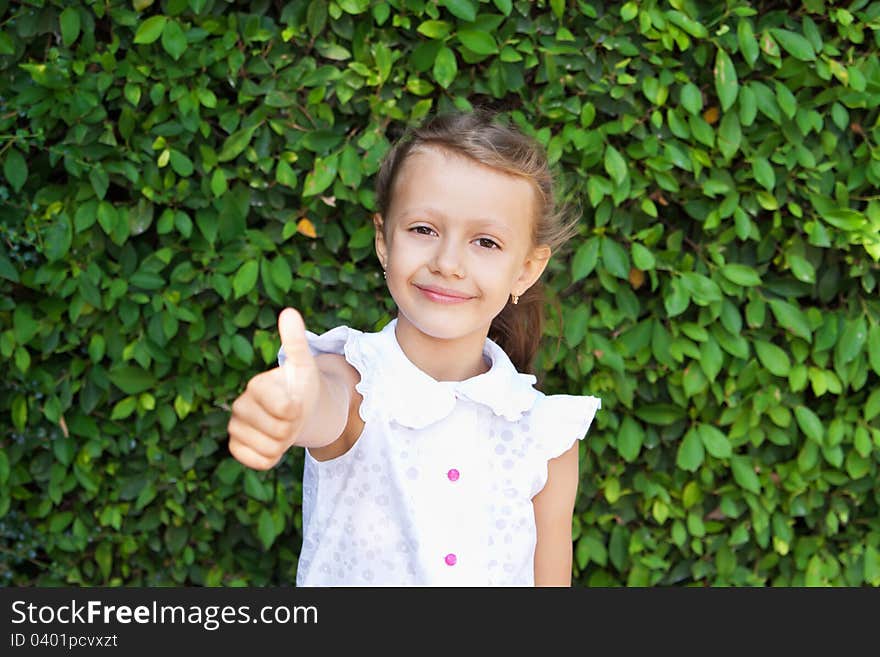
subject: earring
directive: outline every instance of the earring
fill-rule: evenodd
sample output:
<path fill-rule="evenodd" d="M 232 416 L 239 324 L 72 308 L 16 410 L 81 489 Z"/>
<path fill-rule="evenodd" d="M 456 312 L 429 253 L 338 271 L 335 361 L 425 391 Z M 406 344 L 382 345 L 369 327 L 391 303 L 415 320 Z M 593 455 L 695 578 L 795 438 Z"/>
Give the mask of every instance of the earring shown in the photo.
<path fill-rule="evenodd" d="M 518 295 L 512 295 L 512 303 L 515 305 L 517 305 L 519 297 Z"/>
<path fill-rule="evenodd" d="M 383 267 L 383 278 L 387 280 L 387 272 Z"/>

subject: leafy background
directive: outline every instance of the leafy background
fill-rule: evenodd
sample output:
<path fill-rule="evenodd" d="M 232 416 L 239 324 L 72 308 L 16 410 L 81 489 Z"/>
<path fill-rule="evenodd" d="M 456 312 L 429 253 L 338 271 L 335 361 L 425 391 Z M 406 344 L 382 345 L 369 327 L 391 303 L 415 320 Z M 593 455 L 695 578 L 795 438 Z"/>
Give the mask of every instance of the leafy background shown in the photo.
<path fill-rule="evenodd" d="M 581 449 L 582 477 L 573 525 L 576 585 L 880 585 L 880 519 L 877 478 L 880 449 L 880 269 L 879 2 L 787 2 L 372 0 L 227 2 L 223 0 L 0 1 L 0 355 L 0 580 L 3 584 L 252 585 L 293 583 L 301 535 L 301 451 L 267 474 L 244 469 L 228 455 L 225 431 L 231 403 L 251 376 L 275 362 L 277 313 L 287 304 L 303 309 L 309 329 L 320 332 L 342 323 L 376 331 L 395 313 L 372 251 L 373 177 L 392 140 L 430 112 L 479 103 L 501 111 L 542 142 L 583 216 L 580 236 L 547 270 L 548 326 L 538 365 L 545 393 L 598 394 L 604 406 Z"/>

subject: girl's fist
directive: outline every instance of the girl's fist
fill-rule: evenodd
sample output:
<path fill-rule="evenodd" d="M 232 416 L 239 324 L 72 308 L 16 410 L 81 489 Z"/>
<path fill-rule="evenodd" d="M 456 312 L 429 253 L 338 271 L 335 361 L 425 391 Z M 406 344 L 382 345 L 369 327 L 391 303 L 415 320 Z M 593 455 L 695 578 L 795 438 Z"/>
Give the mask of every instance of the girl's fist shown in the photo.
<path fill-rule="evenodd" d="M 283 353 L 283 365 L 259 374 L 250 379 L 245 390 L 234 402 L 228 427 L 230 453 L 244 465 L 257 470 L 266 470 L 276 465 L 283 455 L 294 443 L 317 404 L 320 387 L 320 373 L 307 343 L 304 324 L 300 313 L 292 308 L 285 308 L 279 316 L 278 325 Z"/>

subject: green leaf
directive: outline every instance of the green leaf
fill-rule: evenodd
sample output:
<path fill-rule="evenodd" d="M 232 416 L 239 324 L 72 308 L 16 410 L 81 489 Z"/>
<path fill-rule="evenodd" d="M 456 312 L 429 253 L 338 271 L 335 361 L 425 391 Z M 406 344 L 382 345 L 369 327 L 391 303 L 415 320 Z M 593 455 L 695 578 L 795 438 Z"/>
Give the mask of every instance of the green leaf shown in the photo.
<path fill-rule="evenodd" d="M 109 186 L 109 175 L 103 168 L 97 167 L 93 167 L 89 173 L 89 180 L 96 194 L 99 199 L 104 199 Z"/>
<path fill-rule="evenodd" d="M 271 498 L 271 491 L 270 487 L 263 483 L 254 470 L 248 469 L 244 469 L 244 490 L 247 495 L 261 502 L 268 502 Z"/>
<path fill-rule="evenodd" d="M 731 457 L 730 462 L 734 479 L 740 487 L 749 491 L 757 495 L 761 492 L 760 482 L 749 457 L 736 455 Z"/>
<path fill-rule="evenodd" d="M 721 121 L 718 133 L 718 147 L 722 154 L 726 158 L 732 158 L 739 150 L 742 139 L 742 133 L 738 115 L 734 112 L 727 112 L 723 117 Z"/>
<path fill-rule="evenodd" d="M 608 272 L 620 279 L 627 280 L 629 276 L 630 268 L 629 258 L 623 247 L 614 240 L 608 237 L 601 237 L 601 254 L 603 263 Z"/>
<path fill-rule="evenodd" d="M 451 33 L 452 26 L 449 22 L 440 20 L 428 20 L 423 22 L 418 26 L 417 31 L 430 39 L 443 39 Z"/>
<path fill-rule="evenodd" d="M 674 317 L 685 311 L 690 303 L 690 296 L 688 292 L 685 288 L 680 278 L 675 278 L 670 281 L 669 285 L 671 292 L 663 295 L 664 307 L 669 317 Z"/>
<path fill-rule="evenodd" d="M 79 35 L 81 26 L 79 13 L 77 9 L 73 7 L 67 7 L 61 12 L 60 19 L 60 24 L 63 44 L 68 47 L 75 42 Z"/>
<path fill-rule="evenodd" d="M 62 259 L 68 252 L 71 246 L 72 240 L 72 229 L 69 218 L 66 213 L 62 213 L 55 218 L 46 232 L 44 246 L 47 259 L 52 262 Z"/>
<path fill-rule="evenodd" d="M 156 384 L 156 380 L 154 376 L 142 368 L 132 365 L 125 365 L 109 370 L 108 377 L 113 384 L 128 395 L 135 395 L 147 390 L 152 389 Z"/>
<path fill-rule="evenodd" d="M 462 20 L 468 22 L 472 22 L 476 20 L 477 12 L 477 3 L 472 0 L 440 0 L 440 4 L 446 7 L 453 15 Z"/>
<path fill-rule="evenodd" d="M 248 365 L 252 363 L 254 356 L 254 350 L 252 344 L 243 335 L 237 334 L 232 336 L 231 341 L 232 352 L 243 362 Z"/>
<path fill-rule="evenodd" d="M 242 265 L 236 273 L 233 280 L 233 288 L 236 299 L 242 297 L 254 288 L 259 274 L 259 266 L 257 260 L 249 260 Z"/>
<path fill-rule="evenodd" d="M 869 544 L 865 546 L 864 565 L 864 581 L 871 586 L 876 587 L 880 587 L 880 550 L 874 546 Z"/>
<path fill-rule="evenodd" d="M 103 542 L 95 549 L 95 560 L 98 566 L 102 576 L 105 581 L 110 577 L 112 566 L 112 545 L 108 542 Z"/>
<path fill-rule="evenodd" d="M 869 329 L 868 347 L 869 363 L 876 374 L 880 374 L 880 325 L 875 324 Z"/>
<path fill-rule="evenodd" d="M 313 170 L 307 174 L 303 190 L 303 196 L 310 196 L 319 194 L 326 190 L 332 183 L 335 179 L 337 174 L 338 158 L 338 154 L 334 154 L 326 158 L 316 158 Z"/>
<path fill-rule="evenodd" d="M 487 32 L 476 30 L 460 30 L 457 35 L 459 40 L 464 46 L 478 55 L 490 55 L 498 52 L 498 46 L 493 36 Z"/>
<path fill-rule="evenodd" d="M 178 554 L 183 549 L 187 542 L 189 530 L 185 524 L 181 526 L 172 526 L 168 527 L 165 533 L 165 540 L 168 551 L 174 555 Z"/>
<path fill-rule="evenodd" d="M 26 345 L 39 332 L 40 324 L 33 317 L 30 305 L 18 305 L 13 312 L 13 332 L 16 342 L 20 345 Z"/>
<path fill-rule="evenodd" d="M 228 183 L 225 174 L 222 169 L 216 168 L 213 173 L 211 178 L 210 185 L 212 193 L 216 198 L 224 194 L 228 189 Z"/>
<path fill-rule="evenodd" d="M 802 405 L 797 405 L 794 411 L 798 425 L 805 436 L 816 443 L 821 446 L 824 434 L 824 428 L 821 420 L 812 410 Z"/>
<path fill-rule="evenodd" d="M 279 160 L 276 166 L 276 174 L 275 178 L 277 182 L 291 188 L 295 188 L 297 180 L 295 173 L 288 163 L 283 160 Z"/>
<path fill-rule="evenodd" d="M 775 376 L 784 377 L 788 376 L 791 366 L 790 360 L 787 354 L 780 348 L 772 343 L 756 339 L 753 342 L 757 356 L 762 365 Z"/>
<path fill-rule="evenodd" d="M 844 323 L 844 330 L 837 343 L 835 350 L 836 357 L 841 363 L 845 364 L 851 362 L 861 353 L 866 341 L 868 333 L 864 317 L 860 317 L 855 320 L 846 320 Z"/>
<path fill-rule="evenodd" d="M 370 5 L 370 0 L 337 0 L 337 3 L 341 9 L 347 13 L 355 15 L 366 12 Z"/>
<path fill-rule="evenodd" d="M 628 169 L 625 161 L 621 154 L 610 144 L 606 146 L 604 158 L 604 166 L 606 171 L 619 186 L 626 178 L 628 174 Z"/>
<path fill-rule="evenodd" d="M 719 49 L 716 56 L 714 72 L 716 91 L 721 103 L 722 111 L 726 111 L 735 103 L 739 87 L 736 71 L 729 55 L 723 50 Z"/>
<path fill-rule="evenodd" d="M 769 302 L 770 307 L 777 321 L 781 326 L 795 335 L 804 339 L 810 343 L 812 340 L 812 333 L 809 322 L 803 312 L 797 307 L 787 302 L 777 299 L 770 299 Z"/>
<path fill-rule="evenodd" d="M 187 155 L 173 148 L 170 153 L 170 162 L 173 170 L 181 177 L 188 177 L 193 173 L 194 169 L 193 163 Z"/>
<path fill-rule="evenodd" d="M 684 418 L 685 412 L 683 408 L 673 404 L 655 403 L 653 404 L 646 404 L 638 407 L 635 413 L 638 418 L 650 424 L 661 425 L 670 425 Z"/>
<path fill-rule="evenodd" d="M 704 39 L 708 37 L 708 32 L 704 26 L 683 13 L 676 10 L 665 11 L 665 17 L 672 23 L 683 30 L 688 34 L 698 39 Z"/>
<path fill-rule="evenodd" d="M 392 58 L 391 51 L 385 43 L 380 42 L 375 44 L 373 48 L 374 52 L 374 57 L 379 75 L 379 82 L 381 83 L 385 81 L 390 74 L 392 63 Z"/>
<path fill-rule="evenodd" d="M 9 477 L 10 471 L 10 467 L 9 460 L 4 449 L 0 446 L 0 486 L 5 487 Z"/>
<path fill-rule="evenodd" d="M 270 264 L 270 273 L 272 281 L 276 286 L 284 292 L 289 292 L 293 283 L 293 278 L 290 266 L 284 258 L 279 256 Z"/>
<path fill-rule="evenodd" d="M 702 95 L 698 87 L 692 83 L 688 82 L 681 89 L 680 101 L 682 106 L 691 114 L 698 114 L 702 111 L 703 105 Z"/>
<path fill-rule="evenodd" d="M 770 31 L 773 35 L 776 41 L 790 54 L 797 59 L 804 61 L 812 61 L 816 59 L 816 54 L 812 46 L 808 40 L 801 35 L 791 31 L 779 28 L 771 28 Z"/>
<path fill-rule="evenodd" d="M 880 415 L 880 388 L 875 388 L 869 396 L 864 409 L 864 418 L 866 422 L 869 422 L 879 415 Z"/>
<path fill-rule="evenodd" d="M 821 219 L 832 225 L 845 231 L 861 231 L 867 223 L 865 216 L 861 213 L 857 211 L 844 208 L 833 208 L 819 214 Z"/>
<path fill-rule="evenodd" d="M 711 338 L 700 344 L 700 357 L 699 362 L 706 376 L 710 381 L 714 381 L 722 369 L 724 355 L 716 342 Z"/>
<path fill-rule="evenodd" d="M 135 35 L 134 43 L 139 44 L 149 44 L 155 42 L 162 34 L 168 18 L 162 15 L 158 15 L 146 19 L 138 28 Z"/>
<path fill-rule="evenodd" d="M 571 311 L 565 321 L 563 331 L 566 342 L 570 348 L 575 349 L 580 345 L 587 331 L 590 313 L 589 309 L 585 304 L 581 304 Z"/>
<path fill-rule="evenodd" d="M 598 261 L 599 247 L 599 238 L 592 237 L 578 247 L 572 261 L 572 282 L 576 282 L 588 276 L 594 269 Z"/>
<path fill-rule="evenodd" d="M 186 35 L 178 22 L 173 19 L 165 23 L 165 27 L 162 31 L 162 46 L 169 55 L 171 55 L 176 62 L 186 49 Z"/>
<path fill-rule="evenodd" d="M 760 276 L 753 268 L 746 265 L 736 264 L 726 264 L 719 268 L 723 276 L 735 284 L 742 286 L 757 286 L 762 284 Z"/>
<path fill-rule="evenodd" d="M 0 277 L 1 277 L 16 283 L 20 281 L 20 277 L 16 268 L 5 253 L 1 243 L 0 246 Z"/>
<path fill-rule="evenodd" d="M 648 248 L 637 242 L 633 242 L 631 248 L 633 265 L 639 269 L 645 271 L 654 269 L 656 262 L 654 255 Z"/>
<path fill-rule="evenodd" d="M 755 38 L 751 22 L 747 20 L 739 20 L 737 28 L 737 37 L 741 55 L 748 65 L 752 68 L 759 55 L 759 48 L 757 40 Z"/>
<path fill-rule="evenodd" d="M 758 156 L 752 160 L 752 168 L 754 179 L 766 189 L 771 192 L 775 186 L 776 181 L 773 169 L 769 162 L 766 158 Z"/>
<path fill-rule="evenodd" d="M 729 458 L 732 454 L 731 444 L 727 436 L 714 426 L 707 424 L 700 424 L 697 430 L 704 446 L 707 452 L 714 457 L 724 459 Z"/>
<path fill-rule="evenodd" d="M 710 278 L 694 272 L 682 272 L 680 276 L 681 283 L 695 303 L 699 305 L 708 305 L 711 303 L 722 300 L 722 295 L 719 286 Z"/>
<path fill-rule="evenodd" d="M 28 175 L 28 168 L 25 160 L 21 153 L 15 148 L 10 148 L 4 160 L 4 166 L 3 166 L 5 178 L 16 192 L 20 191 L 26 182 Z"/>
<path fill-rule="evenodd" d="M 229 136 L 224 142 L 218 157 L 218 161 L 225 162 L 233 159 L 243 152 L 250 142 L 253 135 L 259 124 L 247 128 L 243 128 L 238 130 Z"/>
<path fill-rule="evenodd" d="M 110 420 L 119 420 L 127 418 L 136 410 L 137 404 L 137 398 L 135 397 L 129 396 L 116 403 L 111 411 Z"/>
<path fill-rule="evenodd" d="M 8 33 L 0 29 L 0 55 L 15 55 L 15 45 L 13 40 Z"/>
<path fill-rule="evenodd" d="M 509 16 L 511 12 L 512 8 L 512 0 L 493 0 L 495 5 L 505 16 Z"/>
<path fill-rule="evenodd" d="M 101 334 L 94 334 L 89 343 L 88 350 L 89 356 L 93 363 L 97 363 L 101 361 L 106 351 L 106 340 Z"/>
<path fill-rule="evenodd" d="M 633 419 L 629 415 L 625 415 L 621 424 L 617 437 L 617 449 L 623 459 L 630 463 L 634 462 L 638 456 L 644 440 L 644 431 L 640 424 Z"/>
<path fill-rule="evenodd" d="M 629 1 L 622 6 L 620 10 L 620 17 L 623 22 L 627 22 L 635 18 L 638 14 L 638 4 L 633 1 Z"/>
<path fill-rule="evenodd" d="M 450 48 L 443 46 L 437 53 L 433 67 L 433 75 L 437 83 L 446 90 L 452 84 L 457 74 L 458 69 L 454 52 Z"/>
<path fill-rule="evenodd" d="M 365 223 L 354 231 L 348 243 L 349 248 L 354 249 L 364 248 L 370 245 L 374 242 L 375 234 L 375 229 L 371 223 Z"/>
<path fill-rule="evenodd" d="M 805 258 L 796 254 L 787 254 L 788 263 L 792 272 L 797 279 L 803 282 L 812 284 L 816 282 L 816 274 L 815 269 L 811 262 Z"/>
<path fill-rule="evenodd" d="M 696 430 L 690 429 L 685 435 L 679 446 L 677 451 L 676 462 L 677 467 L 690 472 L 696 471 L 703 463 L 705 456 L 704 446 Z"/>
<path fill-rule="evenodd" d="M 264 550 L 268 550 L 276 539 L 275 524 L 269 511 L 265 508 L 261 510 L 258 522 L 258 534 Z"/>

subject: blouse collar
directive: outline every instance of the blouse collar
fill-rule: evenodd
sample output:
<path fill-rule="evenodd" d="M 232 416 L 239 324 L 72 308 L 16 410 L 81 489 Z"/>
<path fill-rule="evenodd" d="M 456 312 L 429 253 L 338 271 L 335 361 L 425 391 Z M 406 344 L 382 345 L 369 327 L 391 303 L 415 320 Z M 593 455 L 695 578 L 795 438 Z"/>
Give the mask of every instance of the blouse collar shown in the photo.
<path fill-rule="evenodd" d="M 388 376 L 385 384 L 391 395 L 386 404 L 392 418 L 402 425 L 417 429 L 430 425 L 446 417 L 453 411 L 457 398 L 463 397 L 488 407 L 497 415 L 511 421 L 517 420 L 532 407 L 540 393 L 533 387 L 537 380 L 535 376 L 518 372 L 503 349 L 496 343 L 487 337 L 483 349 L 483 355 L 491 364 L 489 371 L 461 381 L 438 381 L 413 364 L 400 347 L 395 331 L 397 321 L 396 317 L 378 333 L 366 334 L 381 342 L 382 349 L 377 351 L 391 356 L 378 364 Z"/>

